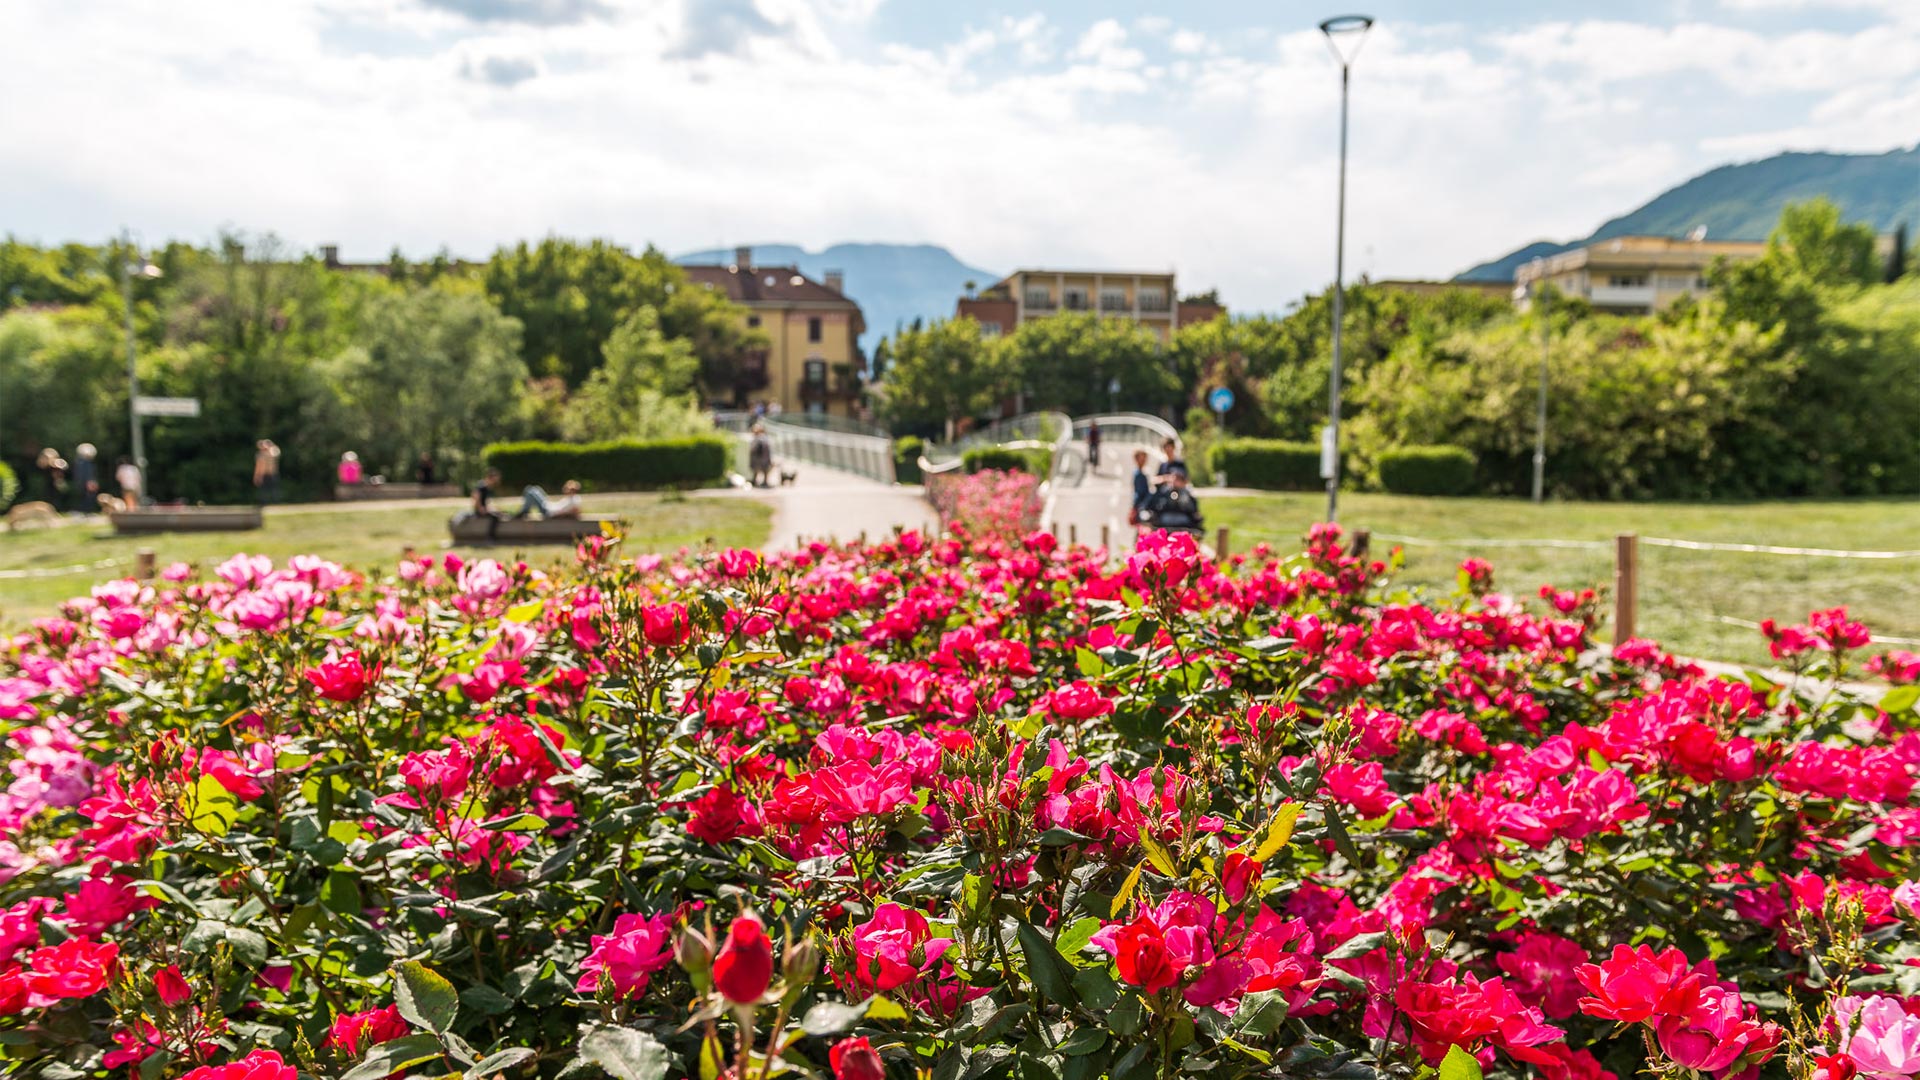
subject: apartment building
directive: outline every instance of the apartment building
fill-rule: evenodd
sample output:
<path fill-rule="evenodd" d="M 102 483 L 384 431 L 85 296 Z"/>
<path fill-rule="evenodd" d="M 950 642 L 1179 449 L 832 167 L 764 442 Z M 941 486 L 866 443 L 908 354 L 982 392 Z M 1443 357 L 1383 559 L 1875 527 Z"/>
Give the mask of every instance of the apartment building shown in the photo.
<path fill-rule="evenodd" d="M 730 265 L 690 265 L 682 267 L 693 285 L 715 289 L 746 309 L 745 325 L 762 331 L 769 341 L 766 349 L 749 358 L 747 377 L 733 406 L 745 407 L 760 401 L 779 404 L 783 411 L 848 416 L 858 415 L 867 362 L 858 341 L 866 326 L 860 307 L 843 293 L 843 276 L 831 270 L 823 275 L 824 281 L 814 281 L 790 266 L 756 266 L 750 248 L 741 247 Z"/>
<path fill-rule="evenodd" d="M 1645 236 L 1627 236 L 1600 241 L 1549 257 L 1532 260 L 1515 269 L 1514 301 L 1524 310 L 1534 289 L 1541 284 L 1551 285 L 1564 295 L 1586 299 L 1596 310 L 1621 314 L 1648 314 L 1662 309 L 1682 298 L 1701 295 L 1707 291 L 1706 273 L 1718 258 L 1739 261 L 1759 258 L 1767 250 L 1764 241 L 1715 241 Z"/>
<path fill-rule="evenodd" d="M 1212 301 L 1181 301 L 1172 272 L 1152 273 L 1028 269 L 1016 271 L 976 295 L 959 298 L 955 316 L 976 318 L 988 336 L 1010 332 L 1023 323 L 1067 312 L 1084 312 L 1133 320 L 1152 330 L 1164 345 L 1180 326 L 1209 320 L 1224 312 L 1224 307 Z"/>

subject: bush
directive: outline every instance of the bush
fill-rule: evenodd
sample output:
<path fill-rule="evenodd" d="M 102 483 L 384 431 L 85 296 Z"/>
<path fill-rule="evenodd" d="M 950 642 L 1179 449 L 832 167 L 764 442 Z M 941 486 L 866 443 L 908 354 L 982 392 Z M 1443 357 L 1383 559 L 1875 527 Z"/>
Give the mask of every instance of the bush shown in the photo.
<path fill-rule="evenodd" d="M 1315 444 L 1275 440 L 1233 439 L 1211 447 L 1208 462 L 1214 474 L 1225 473 L 1228 485 L 1266 490 L 1303 491 L 1323 488 L 1325 483 L 1320 474 L 1320 450 Z"/>
<path fill-rule="evenodd" d="M 963 470 L 970 474 L 988 470 L 1023 472 L 1045 480 L 1051 476 L 1053 457 L 1051 450 L 1039 448 L 1018 448 L 1006 446 L 975 447 L 962 453 Z"/>
<path fill-rule="evenodd" d="M 17 476 L 11 466 L 4 462 L 0 462 L 0 511 L 6 510 L 18 495 L 19 487 Z"/>
<path fill-rule="evenodd" d="M 536 483 L 554 490 L 568 479 L 578 480 L 586 491 L 647 490 L 701 486 L 723 480 L 735 452 L 731 441 L 716 435 L 646 442 L 623 441 L 577 444 L 528 441 L 488 445 L 483 454 L 487 465 L 501 471 L 503 487 L 515 489 Z"/>
<path fill-rule="evenodd" d="M 919 462 L 925 448 L 925 442 L 920 436 L 906 435 L 896 439 L 893 444 L 893 451 L 896 480 L 901 483 L 921 483 L 923 478 Z"/>
<path fill-rule="evenodd" d="M 1477 462 L 1472 451 L 1456 446 L 1439 445 L 1403 447 L 1381 453 L 1377 463 L 1378 474 L 1385 490 L 1397 494 L 1444 496 L 1465 494 L 1473 489 Z"/>

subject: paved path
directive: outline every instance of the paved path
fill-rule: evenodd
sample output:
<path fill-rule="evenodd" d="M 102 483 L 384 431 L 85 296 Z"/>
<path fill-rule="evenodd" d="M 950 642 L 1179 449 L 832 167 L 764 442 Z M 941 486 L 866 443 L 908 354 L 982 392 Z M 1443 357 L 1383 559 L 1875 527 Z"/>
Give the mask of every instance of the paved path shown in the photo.
<path fill-rule="evenodd" d="M 882 484 L 858 475 L 811 464 L 802 464 L 794 485 L 767 489 L 702 490 L 697 497 L 743 497 L 769 502 L 775 511 L 765 551 L 789 550 L 813 539 L 852 541 L 863 535 L 875 540 L 890 534 L 896 526 L 918 528 L 932 525 L 937 519 L 920 486 Z"/>
<path fill-rule="evenodd" d="M 1098 470 L 1088 469 L 1078 485 L 1059 480 L 1052 485 L 1047 506 L 1043 516 L 1043 528 L 1056 529 L 1061 540 L 1075 540 L 1092 548 L 1101 544 L 1104 530 L 1110 550 L 1119 554 L 1131 549 L 1134 531 L 1127 523 L 1132 494 L 1133 446 L 1108 444 L 1102 446 L 1102 462 Z M 1084 453 L 1084 444 L 1075 444 L 1075 452 Z"/>

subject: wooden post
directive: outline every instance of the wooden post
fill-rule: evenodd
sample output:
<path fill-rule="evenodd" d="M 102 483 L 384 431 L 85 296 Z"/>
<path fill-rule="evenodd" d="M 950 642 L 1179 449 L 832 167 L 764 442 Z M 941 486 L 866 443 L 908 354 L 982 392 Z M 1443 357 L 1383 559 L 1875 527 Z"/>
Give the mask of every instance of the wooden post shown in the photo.
<path fill-rule="evenodd" d="M 1109 524 L 1103 523 L 1100 530 L 1100 545 L 1102 549 L 1109 549 L 1110 545 L 1110 534 L 1111 528 Z"/>
<path fill-rule="evenodd" d="M 1352 550 L 1352 555 L 1356 558 L 1364 560 L 1368 557 L 1370 549 L 1370 529 L 1355 529 Z"/>
<path fill-rule="evenodd" d="M 1217 531 L 1216 548 L 1216 561 L 1224 562 L 1230 557 L 1229 538 L 1229 528 L 1225 526 L 1220 526 Z"/>
<path fill-rule="evenodd" d="M 136 552 L 135 567 L 135 577 L 141 580 L 151 580 L 155 575 L 155 565 L 156 559 L 154 550 L 150 548 L 141 548 Z"/>
<path fill-rule="evenodd" d="M 1616 535 L 1616 559 L 1614 585 L 1613 639 L 1616 646 L 1636 635 L 1638 576 L 1638 554 L 1637 535 L 1629 533 Z"/>
<path fill-rule="evenodd" d="M 1059 522 L 1055 519 L 1050 530 L 1051 534 L 1057 538 L 1061 535 L 1061 527 Z"/>
<path fill-rule="evenodd" d="M 1068 528 L 1068 541 L 1070 546 L 1078 545 L 1077 532 L 1077 523 L 1069 523 Z"/>

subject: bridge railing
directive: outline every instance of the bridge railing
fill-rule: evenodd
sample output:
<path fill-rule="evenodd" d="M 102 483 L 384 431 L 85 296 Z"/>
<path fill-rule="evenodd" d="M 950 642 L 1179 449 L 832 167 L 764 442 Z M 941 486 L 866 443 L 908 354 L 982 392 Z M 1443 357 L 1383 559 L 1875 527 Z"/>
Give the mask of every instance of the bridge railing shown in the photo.
<path fill-rule="evenodd" d="M 715 426 L 737 436 L 736 466 L 743 472 L 747 470 L 747 455 L 755 422 L 763 425 L 777 463 L 800 461 L 853 473 L 888 485 L 895 482 L 892 439 L 883 429 L 851 419 L 805 415 L 755 417 L 745 412 L 716 412 Z"/>
<path fill-rule="evenodd" d="M 963 455 L 969 449 L 990 446 L 1037 447 L 1052 448 L 1057 465 L 1059 455 L 1070 441 L 1074 422 L 1071 417 L 1059 412 L 1034 412 L 1003 419 L 948 443 L 929 443 L 924 450 L 920 462 L 923 473 L 933 475 L 954 472 L 961 468 Z"/>

